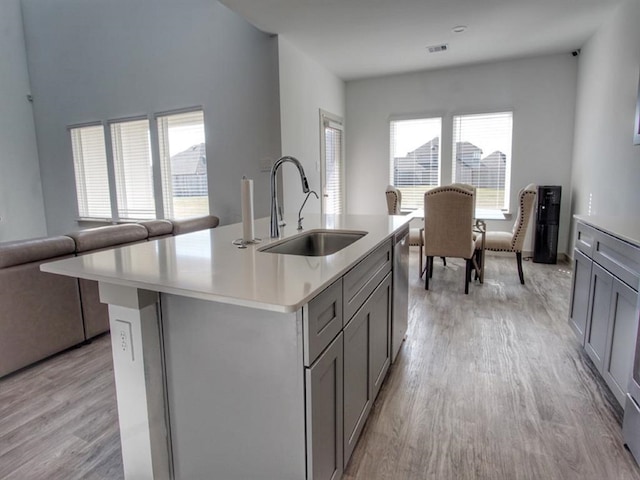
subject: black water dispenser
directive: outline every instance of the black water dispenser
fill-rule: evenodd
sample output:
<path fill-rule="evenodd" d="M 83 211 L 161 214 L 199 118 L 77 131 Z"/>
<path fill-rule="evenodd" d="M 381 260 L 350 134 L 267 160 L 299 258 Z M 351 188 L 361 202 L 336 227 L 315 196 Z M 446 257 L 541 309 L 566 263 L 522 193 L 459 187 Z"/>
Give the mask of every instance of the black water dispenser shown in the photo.
<path fill-rule="evenodd" d="M 536 215 L 536 223 L 534 239 L 534 247 L 533 262 L 540 263 L 555 264 L 557 260 L 557 252 L 560 217 L 561 186 L 538 186 L 537 192 Z"/>

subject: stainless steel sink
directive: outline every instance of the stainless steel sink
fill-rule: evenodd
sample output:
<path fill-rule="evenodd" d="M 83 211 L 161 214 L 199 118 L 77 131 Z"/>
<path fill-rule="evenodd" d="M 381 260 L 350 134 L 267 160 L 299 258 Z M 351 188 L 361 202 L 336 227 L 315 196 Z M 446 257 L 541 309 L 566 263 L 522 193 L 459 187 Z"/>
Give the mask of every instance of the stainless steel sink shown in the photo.
<path fill-rule="evenodd" d="M 316 229 L 276 242 L 258 249 L 260 252 L 307 256 L 326 256 L 337 252 L 350 245 L 368 233 L 363 231 L 339 230 L 324 230 Z"/>

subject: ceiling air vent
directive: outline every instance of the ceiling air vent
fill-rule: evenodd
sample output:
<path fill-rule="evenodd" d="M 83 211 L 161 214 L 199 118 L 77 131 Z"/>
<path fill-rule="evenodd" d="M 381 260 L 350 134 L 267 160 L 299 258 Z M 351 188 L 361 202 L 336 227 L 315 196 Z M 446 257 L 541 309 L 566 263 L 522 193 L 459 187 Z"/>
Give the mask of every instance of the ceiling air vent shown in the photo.
<path fill-rule="evenodd" d="M 443 52 L 448 50 L 448 44 L 439 44 L 441 45 L 437 45 L 429 46 L 427 48 L 430 54 L 431 53 Z"/>

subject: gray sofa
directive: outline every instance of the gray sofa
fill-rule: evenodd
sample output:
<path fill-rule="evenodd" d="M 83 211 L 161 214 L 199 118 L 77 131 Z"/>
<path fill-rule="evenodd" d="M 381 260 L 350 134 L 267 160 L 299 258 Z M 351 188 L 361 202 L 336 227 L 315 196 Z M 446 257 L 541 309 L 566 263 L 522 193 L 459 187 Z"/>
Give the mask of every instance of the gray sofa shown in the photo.
<path fill-rule="evenodd" d="M 109 330 L 107 306 L 99 302 L 97 282 L 40 272 L 40 265 L 46 262 L 140 242 L 216 227 L 219 223 L 218 217 L 210 216 L 179 220 L 155 220 L 93 228 L 60 236 L 0 243 L 0 338 L 0 377 L 73 346 L 81 343 Z"/>

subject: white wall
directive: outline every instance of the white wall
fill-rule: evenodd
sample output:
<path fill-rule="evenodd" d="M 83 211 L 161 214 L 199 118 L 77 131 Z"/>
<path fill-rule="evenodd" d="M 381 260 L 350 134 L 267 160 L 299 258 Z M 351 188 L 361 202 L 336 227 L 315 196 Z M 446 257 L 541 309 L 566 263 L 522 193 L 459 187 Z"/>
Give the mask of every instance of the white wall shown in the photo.
<path fill-rule="evenodd" d="M 453 114 L 514 110 L 511 187 L 511 209 L 517 208 L 517 190 L 532 182 L 541 185 L 561 185 L 563 189 L 559 252 L 566 252 L 570 219 L 570 175 L 574 126 L 575 92 L 577 61 L 569 54 L 556 55 L 353 81 L 347 83 L 347 185 L 349 213 L 374 213 L 386 212 L 384 190 L 389 181 L 389 116 L 420 114 L 443 117 L 443 133 L 441 150 L 443 183 L 449 183 L 451 171 L 451 125 Z M 513 223 L 513 219 L 489 222 L 488 227 L 493 230 L 508 230 Z M 532 250 L 530 228 L 525 250 Z"/>
<path fill-rule="evenodd" d="M 280 154 L 278 92 L 277 42 L 214 0 L 23 0 L 28 61 L 35 102 L 34 107 L 48 228 L 50 233 L 61 233 L 76 229 L 77 204 L 70 142 L 66 127 L 72 124 L 141 115 L 193 106 L 203 106 L 205 115 L 211 211 L 226 223 L 240 221 L 240 178 L 245 175 L 255 180 L 255 207 L 257 215 L 267 216 L 269 195 L 268 174 L 260 172 L 260 160 L 265 156 L 274 157 Z"/>
<path fill-rule="evenodd" d="M 0 63 L 2 69 L 0 85 L 0 242 L 42 236 L 46 235 L 43 201 L 33 116 L 31 104 L 27 99 L 30 90 L 21 13 L 19 0 L 1 0 L 0 5 Z"/>
<path fill-rule="evenodd" d="M 280 106 L 282 144 L 282 154 L 294 156 L 302 163 L 309 181 L 309 187 L 320 195 L 320 125 L 319 108 L 344 118 L 345 104 L 345 87 L 344 82 L 294 46 L 284 38 L 279 37 Z M 283 207 L 288 214 L 297 214 L 304 199 L 297 170 L 291 165 L 283 165 Z M 320 202 L 313 197 L 305 205 L 305 212 L 320 213 Z M 349 126 L 345 124 L 345 136 L 349 136 Z"/>
<path fill-rule="evenodd" d="M 582 49 L 579 61 L 572 187 L 573 191 L 573 213 L 580 214 L 627 216 L 638 219 L 640 203 L 640 145 L 632 145 L 636 101 L 638 92 L 640 53 L 640 0 L 625 0 L 618 8 L 609 20 L 602 25 L 598 31 Z"/>

